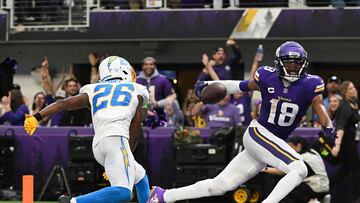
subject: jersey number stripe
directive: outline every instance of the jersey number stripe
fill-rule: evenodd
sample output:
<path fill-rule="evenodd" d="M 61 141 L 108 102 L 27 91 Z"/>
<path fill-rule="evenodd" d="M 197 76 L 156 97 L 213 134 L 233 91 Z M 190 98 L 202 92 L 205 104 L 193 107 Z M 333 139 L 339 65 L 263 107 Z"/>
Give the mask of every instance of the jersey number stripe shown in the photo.
<path fill-rule="evenodd" d="M 93 107 L 93 114 L 94 114 L 99 110 L 103 109 L 107 107 L 110 100 L 110 106 L 128 106 L 132 98 L 132 94 L 130 94 L 134 91 L 135 87 L 131 84 L 118 84 L 115 86 L 111 84 L 99 84 L 94 88 Z M 101 99 L 100 103 L 99 99 Z"/>
<path fill-rule="evenodd" d="M 299 108 L 297 104 L 286 102 L 280 102 L 281 105 L 279 118 L 278 121 L 278 125 L 281 126 L 291 126 L 293 123 L 299 110 Z M 275 119 L 277 108 L 279 101 L 278 99 L 271 99 L 270 102 L 271 103 L 271 107 L 268 120 L 269 123 L 275 124 Z"/>

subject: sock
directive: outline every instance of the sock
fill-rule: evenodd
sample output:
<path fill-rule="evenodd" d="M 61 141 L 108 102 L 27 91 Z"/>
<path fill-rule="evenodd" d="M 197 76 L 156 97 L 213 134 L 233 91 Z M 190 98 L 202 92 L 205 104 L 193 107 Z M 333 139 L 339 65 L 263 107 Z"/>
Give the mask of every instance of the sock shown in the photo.
<path fill-rule="evenodd" d="M 112 187 L 107 187 L 97 191 L 83 195 L 79 196 L 75 198 L 77 203 L 110 203 L 129 202 L 131 199 L 131 191 L 128 189 L 123 187 L 117 186 L 110 186 Z"/>
<path fill-rule="evenodd" d="M 300 176 L 297 171 L 294 171 L 290 172 L 281 179 L 277 184 L 270 194 L 263 202 L 264 203 L 275 203 L 279 202 L 298 185 L 300 184 L 303 179 Z"/>
<path fill-rule="evenodd" d="M 150 194 L 150 188 L 148 178 L 146 174 L 145 175 L 137 184 L 136 182 L 135 186 L 137 194 L 138 202 L 141 203 L 146 203 L 149 198 Z"/>
<path fill-rule="evenodd" d="M 166 190 L 164 194 L 164 201 L 168 203 L 174 202 L 176 201 L 190 199 L 199 198 L 207 196 L 216 195 L 214 194 L 210 194 L 209 184 L 211 183 L 211 179 L 207 179 L 207 180 L 200 181 L 195 183 L 195 184 L 179 188 L 174 189 Z"/>

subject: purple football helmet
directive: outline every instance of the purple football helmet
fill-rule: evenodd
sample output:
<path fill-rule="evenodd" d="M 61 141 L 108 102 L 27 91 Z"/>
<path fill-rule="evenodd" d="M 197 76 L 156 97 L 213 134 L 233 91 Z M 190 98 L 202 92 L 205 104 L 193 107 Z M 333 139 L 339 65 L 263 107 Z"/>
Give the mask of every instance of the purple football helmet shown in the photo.
<path fill-rule="evenodd" d="M 287 41 L 278 47 L 276 51 L 275 58 L 275 67 L 279 73 L 280 77 L 290 82 L 294 82 L 304 75 L 304 74 L 309 62 L 307 61 L 308 57 L 307 53 L 303 47 L 298 43 L 293 41 Z"/>

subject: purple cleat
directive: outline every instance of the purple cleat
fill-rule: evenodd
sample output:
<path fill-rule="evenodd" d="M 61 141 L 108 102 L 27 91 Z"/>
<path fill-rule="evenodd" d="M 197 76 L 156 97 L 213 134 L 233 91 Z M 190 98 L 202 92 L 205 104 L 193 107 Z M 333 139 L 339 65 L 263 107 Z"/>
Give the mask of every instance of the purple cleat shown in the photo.
<path fill-rule="evenodd" d="M 146 202 L 149 203 L 165 203 L 163 196 L 165 192 L 165 189 L 162 188 L 158 186 L 154 186 L 152 190 L 148 201 Z"/>

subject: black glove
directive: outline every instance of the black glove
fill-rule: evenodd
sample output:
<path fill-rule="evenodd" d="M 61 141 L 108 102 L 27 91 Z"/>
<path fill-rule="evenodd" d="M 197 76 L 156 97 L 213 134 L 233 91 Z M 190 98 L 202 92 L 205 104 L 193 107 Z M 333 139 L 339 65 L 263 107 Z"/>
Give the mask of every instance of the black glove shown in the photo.
<path fill-rule="evenodd" d="M 204 103 L 205 103 L 201 97 L 201 93 L 202 89 L 206 87 L 208 84 L 203 81 L 199 81 L 199 79 L 194 86 L 195 95 Z"/>
<path fill-rule="evenodd" d="M 323 131 L 324 134 L 329 141 L 329 142 L 334 143 L 335 143 L 335 139 L 337 138 L 335 130 L 332 128 L 324 128 Z"/>

